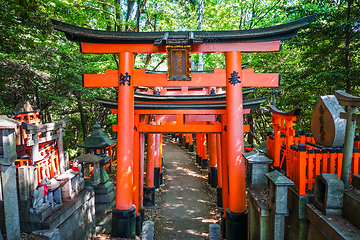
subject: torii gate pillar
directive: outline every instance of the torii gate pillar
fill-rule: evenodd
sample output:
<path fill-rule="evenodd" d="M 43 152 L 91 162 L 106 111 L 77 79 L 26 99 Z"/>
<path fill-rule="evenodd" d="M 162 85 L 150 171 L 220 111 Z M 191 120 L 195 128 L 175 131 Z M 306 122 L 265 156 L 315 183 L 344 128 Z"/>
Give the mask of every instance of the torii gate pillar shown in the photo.
<path fill-rule="evenodd" d="M 237 51 L 233 51 L 225 53 L 226 71 L 226 100 L 227 104 L 226 108 L 227 134 L 227 154 L 229 174 L 229 188 L 228 209 L 226 209 L 226 240 L 247 239 L 247 217 L 246 196 L 245 173 L 245 164 L 242 154 L 244 150 L 243 111 L 242 86 L 241 82 L 242 80 L 241 53 Z"/>
<path fill-rule="evenodd" d="M 133 204 L 133 145 L 134 127 L 134 97 L 133 78 L 132 80 L 134 65 L 134 56 L 132 52 L 121 52 L 119 55 L 119 70 L 118 93 L 118 109 L 117 152 L 117 169 L 116 192 L 116 205 L 112 212 L 112 224 L 111 237 L 131 238 L 135 238 L 136 218 L 135 206 Z"/>

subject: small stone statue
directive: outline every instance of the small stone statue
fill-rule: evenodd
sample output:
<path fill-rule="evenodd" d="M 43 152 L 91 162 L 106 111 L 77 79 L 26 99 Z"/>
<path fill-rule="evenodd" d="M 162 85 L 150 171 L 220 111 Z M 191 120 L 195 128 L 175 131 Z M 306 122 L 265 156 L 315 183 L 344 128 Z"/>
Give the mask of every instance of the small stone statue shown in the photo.
<path fill-rule="evenodd" d="M 32 204 L 32 208 L 35 209 L 41 206 L 44 202 L 44 188 L 43 186 L 39 186 L 34 190 L 33 195 Z"/>
<path fill-rule="evenodd" d="M 43 187 L 44 189 L 44 200 L 45 204 L 47 202 L 49 202 L 48 197 L 48 189 L 47 185 L 51 184 L 51 182 L 52 181 L 48 180 L 47 175 L 41 182 L 40 184 L 39 182 L 39 186 Z"/>
<path fill-rule="evenodd" d="M 35 190 L 34 188 L 33 194 L 32 205 L 33 211 L 38 208 L 42 206 L 47 203 L 48 204 L 50 204 L 50 202 L 48 198 L 48 187 L 47 185 L 51 184 L 51 182 L 46 176 L 41 182 Z"/>

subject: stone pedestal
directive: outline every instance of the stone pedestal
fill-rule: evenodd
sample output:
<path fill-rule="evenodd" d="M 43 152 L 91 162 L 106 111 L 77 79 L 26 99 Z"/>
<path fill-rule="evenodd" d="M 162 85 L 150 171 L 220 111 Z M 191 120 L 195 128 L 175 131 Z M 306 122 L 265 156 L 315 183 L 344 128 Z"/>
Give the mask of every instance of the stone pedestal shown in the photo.
<path fill-rule="evenodd" d="M 340 180 L 336 174 L 322 174 L 315 177 L 314 196 L 314 204 L 323 214 L 327 215 L 342 215 L 343 200 L 344 192 L 344 183 Z"/>
<path fill-rule="evenodd" d="M 109 159 L 109 157 L 106 157 L 99 161 L 100 165 L 100 170 L 99 168 L 100 176 L 100 182 L 98 185 L 94 186 L 95 196 L 95 209 L 97 213 L 107 213 L 111 211 L 115 205 L 115 199 L 116 195 L 114 185 L 109 179 L 109 177 L 107 173 L 104 168 L 104 167 Z"/>
<path fill-rule="evenodd" d="M 266 240 L 270 239 L 270 231 L 271 223 L 270 219 L 271 211 L 271 207 L 262 201 L 258 200 L 262 197 L 260 192 L 256 190 L 249 190 L 249 195 L 248 193 L 249 199 L 249 240 Z"/>
<path fill-rule="evenodd" d="M 288 201 L 289 215 L 286 221 L 288 227 L 286 233 L 285 239 L 289 240 L 294 239 L 300 240 L 304 240 L 308 238 L 309 221 L 306 217 L 305 213 L 306 205 L 313 202 L 313 194 L 299 195 L 293 186 L 288 188 Z"/>
<path fill-rule="evenodd" d="M 63 181 L 64 183 L 61 188 L 61 192 L 63 201 L 67 201 L 72 200 L 75 196 L 76 195 L 85 188 L 85 180 L 81 177 L 79 172 L 72 171 L 71 168 L 64 173 L 60 175 L 56 178 L 58 181 Z"/>
<path fill-rule="evenodd" d="M 255 149 L 251 152 L 247 153 L 243 153 L 247 166 L 246 173 L 246 181 L 248 185 L 249 188 L 255 190 L 264 189 L 268 188 L 268 180 L 264 174 L 268 173 L 269 165 L 272 161 L 272 160 L 261 154 Z"/>
<path fill-rule="evenodd" d="M 3 193 L 4 202 L 5 220 L 7 236 L 7 239 L 12 240 L 20 240 L 20 228 L 19 213 L 18 202 L 17 189 L 16 178 L 15 165 L 14 163 L 9 166 L 1 165 L 1 170 Z"/>
<path fill-rule="evenodd" d="M 270 173 L 265 174 L 268 179 L 269 179 L 270 183 L 270 196 L 271 218 L 271 224 L 270 239 L 284 239 L 285 233 L 285 217 L 288 216 L 287 200 L 288 192 L 288 187 L 295 184 L 285 176 L 276 170 Z"/>

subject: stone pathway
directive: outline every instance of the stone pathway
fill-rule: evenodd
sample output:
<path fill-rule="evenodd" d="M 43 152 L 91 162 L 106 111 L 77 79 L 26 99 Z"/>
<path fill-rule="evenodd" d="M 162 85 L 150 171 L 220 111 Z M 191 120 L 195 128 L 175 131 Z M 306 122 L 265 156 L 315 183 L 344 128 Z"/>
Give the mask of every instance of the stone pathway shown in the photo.
<path fill-rule="evenodd" d="M 201 173 L 194 164 L 194 160 L 183 148 L 172 142 L 164 136 L 163 156 L 165 171 L 165 176 L 169 182 L 166 188 L 165 203 L 163 209 L 163 217 L 159 220 L 155 222 L 155 227 L 159 233 L 155 240 L 181 240 L 179 239 L 193 240 L 208 239 L 208 231 L 209 225 L 212 221 L 210 211 L 210 203 L 204 191 L 203 186 L 207 173 Z"/>

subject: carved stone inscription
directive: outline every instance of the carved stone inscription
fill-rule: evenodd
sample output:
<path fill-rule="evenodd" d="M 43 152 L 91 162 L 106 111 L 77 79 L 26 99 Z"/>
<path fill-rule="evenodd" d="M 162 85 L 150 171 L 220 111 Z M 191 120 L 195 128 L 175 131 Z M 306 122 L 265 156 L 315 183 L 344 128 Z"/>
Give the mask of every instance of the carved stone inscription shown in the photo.
<path fill-rule="evenodd" d="M 326 96 L 322 96 L 318 102 L 312 114 L 311 123 L 311 129 L 316 143 L 325 147 L 342 147 L 344 141 L 346 124 L 346 120 L 340 118 L 340 113 L 345 111 L 339 104 L 335 96 L 333 95 L 328 95 Z"/>

